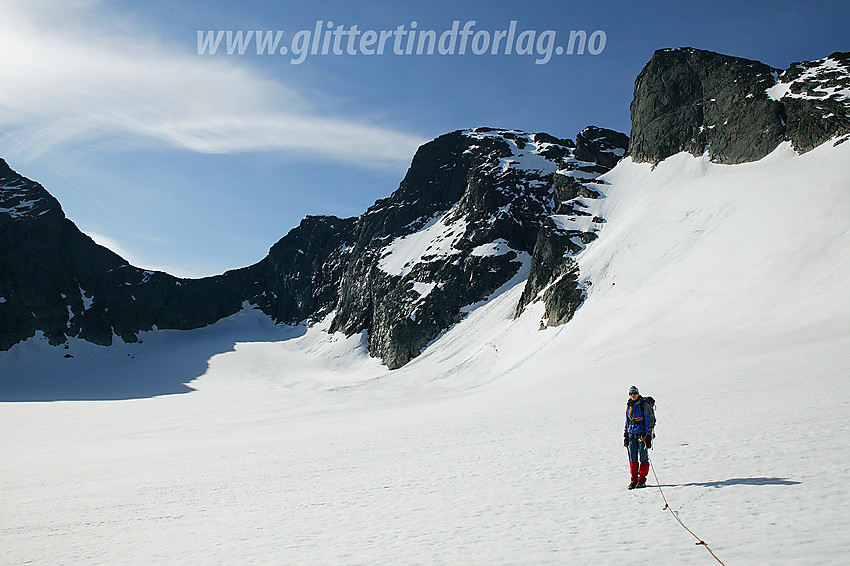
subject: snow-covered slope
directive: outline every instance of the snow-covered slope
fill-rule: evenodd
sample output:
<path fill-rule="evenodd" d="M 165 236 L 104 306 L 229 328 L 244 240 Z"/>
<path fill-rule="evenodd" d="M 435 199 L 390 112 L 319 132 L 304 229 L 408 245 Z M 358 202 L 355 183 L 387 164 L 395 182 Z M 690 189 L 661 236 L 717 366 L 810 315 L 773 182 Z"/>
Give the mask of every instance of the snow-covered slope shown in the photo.
<path fill-rule="evenodd" d="M 589 296 L 569 324 L 539 331 L 542 303 L 513 318 L 528 272 L 521 272 L 405 366 L 391 372 L 367 355 L 364 336 L 329 335 L 325 327 L 275 327 L 258 311 L 248 310 L 205 329 L 182 333 L 179 344 L 151 331 L 140 342 L 107 349 L 72 340 L 67 352 L 75 357 L 35 361 L 42 348 L 35 338 L 0 355 L 6 400 L 31 394 L 23 384 L 29 372 L 92 383 L 87 399 L 117 399 L 105 384 L 126 375 L 151 375 L 163 384 L 129 400 L 0 404 L 3 563 L 340 564 L 711 564 L 714 560 L 668 515 L 657 489 L 626 491 L 627 461 L 619 439 L 627 388 L 634 383 L 659 401 L 656 445 L 651 455 L 664 492 L 679 515 L 727 564 L 833 564 L 846 562 L 848 441 L 850 405 L 843 392 L 850 381 L 850 264 L 850 143 L 825 144 L 801 156 L 784 144 L 760 162 L 723 166 L 683 153 L 653 165 L 625 160 L 604 176 L 603 197 L 588 204 L 605 222 L 598 239 L 575 257 Z"/>
<path fill-rule="evenodd" d="M 721 165 L 680 153 L 655 167 L 626 161 L 606 178 L 613 186 L 606 199 L 598 202 L 611 227 L 602 242 L 589 248 L 579 261 L 583 273 L 593 285 L 585 316 L 601 313 L 622 338 L 639 333 L 644 341 L 651 331 L 658 338 L 694 339 L 718 334 L 788 336 L 816 327 L 828 336 L 848 327 L 847 302 L 842 296 L 850 277 L 850 264 L 842 259 L 850 249 L 850 146 L 826 144 L 809 154 L 797 155 L 786 142 L 762 161 L 734 166 Z"/>

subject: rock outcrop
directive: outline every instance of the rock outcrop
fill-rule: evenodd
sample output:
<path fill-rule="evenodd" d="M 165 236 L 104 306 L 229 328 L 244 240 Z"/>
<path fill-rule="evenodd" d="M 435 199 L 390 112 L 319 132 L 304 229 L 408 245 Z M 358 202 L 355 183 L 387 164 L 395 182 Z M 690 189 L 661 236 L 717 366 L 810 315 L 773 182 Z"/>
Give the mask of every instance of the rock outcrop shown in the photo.
<path fill-rule="evenodd" d="M 450 133 L 421 146 L 397 192 L 372 206 L 358 221 L 357 239 L 348 268 L 341 281 L 340 297 L 332 329 L 350 334 L 368 329 L 370 351 L 391 368 L 399 367 L 414 357 L 443 330 L 462 319 L 471 308 L 487 300 L 522 270 L 530 268 L 535 283 L 517 312 L 562 275 L 559 267 L 568 262 L 568 253 L 582 249 L 575 241 L 591 240 L 594 227 L 586 221 L 572 228 L 568 223 L 585 214 L 582 199 L 599 197 L 599 193 L 588 187 L 626 153 L 628 138 L 621 133 L 590 127 L 580 134 L 580 144 L 545 134 L 530 134 L 518 131 L 480 128 Z M 583 297 L 576 280 L 570 280 L 561 294 Z M 555 239 L 561 247 L 556 253 L 537 242 Z M 562 322 L 570 317 L 574 306 L 554 316 L 550 319 Z M 554 310 L 563 305 L 559 294 L 552 291 L 550 302 Z M 577 157 L 580 146 L 584 159 Z"/>
<path fill-rule="evenodd" d="M 693 49 L 658 50 L 636 79 L 634 97 L 631 107 L 632 131 L 629 153 L 637 161 L 657 162 L 682 151 L 701 156 L 707 150 L 712 160 L 724 163 L 738 163 L 755 160 L 767 154 L 785 139 L 784 133 L 782 105 L 768 97 L 766 91 L 775 84 L 777 70 L 759 62 Z"/>
<path fill-rule="evenodd" d="M 655 163 L 684 150 L 698 156 L 706 152 L 712 160 L 723 163 L 739 163 L 757 160 L 772 152 L 781 142 L 789 140 L 797 151 L 805 152 L 833 137 L 850 132 L 848 117 L 850 77 L 847 53 L 836 53 L 823 60 L 807 63 L 796 63 L 784 72 L 759 62 L 690 48 L 658 50 L 636 79 L 634 97 L 631 107 L 632 129 L 629 154 L 634 160 Z"/>
<path fill-rule="evenodd" d="M 793 64 L 779 76 L 775 85 L 768 90 L 768 96 L 778 101 L 783 105 L 787 122 L 786 135 L 798 152 L 806 152 L 831 139 L 850 133 L 850 52 L 838 52 L 820 60 Z"/>
<path fill-rule="evenodd" d="M 309 216 L 272 247 L 267 257 L 244 273 L 237 272 L 245 287 L 254 291 L 243 299 L 257 307 L 280 323 L 292 324 L 322 318 L 337 306 L 339 283 L 349 260 L 355 239 L 356 218 L 341 219 L 333 216 Z"/>
<path fill-rule="evenodd" d="M 591 202 L 603 196 L 604 182 L 597 177 L 611 169 L 625 154 L 629 141 L 628 137 L 621 133 L 591 126 L 579 133 L 570 168 L 557 172 L 553 179 L 555 206 L 554 213 L 545 219 L 535 242 L 529 275 L 522 295 L 516 309 L 518 317 L 529 303 L 544 300 L 545 313 L 540 326 L 556 326 L 567 322 L 584 300 L 585 292 L 578 284 L 578 270 L 571 258 L 596 239 L 605 219 L 590 214 Z"/>

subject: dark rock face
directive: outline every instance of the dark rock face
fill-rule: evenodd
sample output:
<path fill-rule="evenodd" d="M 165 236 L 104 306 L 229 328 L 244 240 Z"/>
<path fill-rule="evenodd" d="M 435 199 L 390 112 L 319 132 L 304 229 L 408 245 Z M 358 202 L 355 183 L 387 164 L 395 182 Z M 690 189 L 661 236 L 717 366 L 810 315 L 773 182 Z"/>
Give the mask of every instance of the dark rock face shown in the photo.
<path fill-rule="evenodd" d="M 9 168 L 4 160 L 0 160 L 0 186 L 4 187 L 0 195 L 0 275 L 0 349 L 6 349 L 23 338 L 32 336 L 40 325 L 47 326 L 52 342 L 57 321 L 46 313 L 59 296 L 60 281 L 50 277 L 55 269 L 56 260 L 53 256 L 50 243 L 60 240 L 64 226 L 64 217 L 58 202 L 41 186 L 20 176 Z M 14 265 L 27 265 L 31 266 L 25 273 L 15 270 Z"/>
<path fill-rule="evenodd" d="M 0 351 L 42 331 L 52 344 L 61 344 L 69 337 L 78 337 L 100 345 L 110 345 L 116 335 L 126 342 L 136 342 L 139 332 L 154 329 L 191 329 L 205 326 L 239 311 L 245 302 L 253 303 L 281 322 L 296 322 L 325 311 L 336 303 L 336 286 L 345 254 L 345 243 L 351 239 L 355 219 L 307 218 L 276 245 L 266 259 L 253 266 L 202 279 L 183 279 L 131 266 L 119 256 L 92 241 L 65 217 L 58 202 L 40 185 L 19 175 L 0 159 L 0 333 Z"/>
<path fill-rule="evenodd" d="M 354 242 L 356 218 L 342 219 L 330 216 L 309 216 L 272 247 L 267 257 L 250 269 L 257 286 L 256 293 L 245 299 L 280 323 L 293 324 L 310 319 L 320 319 L 336 306 L 340 279 L 349 259 Z"/>
<path fill-rule="evenodd" d="M 397 192 L 378 202 L 359 219 L 353 260 L 342 279 L 339 304 L 332 328 L 350 334 L 368 329 L 370 352 L 392 368 L 399 367 L 414 357 L 443 330 L 462 319 L 466 307 L 484 300 L 515 275 L 531 252 L 543 218 L 552 211 L 552 181 L 560 160 L 572 151 L 566 142 L 550 136 L 537 136 L 519 132 L 483 128 L 446 134 L 420 148 Z"/>
<path fill-rule="evenodd" d="M 0 349 L 6 349 L 41 330 L 53 345 L 63 343 L 69 335 L 103 345 L 110 345 L 115 335 L 128 342 L 136 341 L 138 331 L 159 328 L 189 329 L 206 325 L 241 309 L 244 281 L 237 277 L 220 276 L 201 280 L 181 280 L 166 274 L 135 268 L 114 253 L 96 244 L 65 217 L 58 202 L 40 185 L 17 174 L 0 159 L 0 307 Z"/>
<path fill-rule="evenodd" d="M 569 321 L 587 294 L 578 281 L 578 269 L 572 257 L 597 238 L 597 233 L 604 223 L 603 219 L 588 212 L 593 201 L 603 196 L 604 182 L 598 177 L 612 168 L 627 151 L 629 138 L 618 132 L 590 126 L 578 134 L 576 147 L 573 159 L 566 168 L 556 173 L 552 183 L 555 200 L 555 213 L 545 218 L 534 247 L 529 275 L 522 295 L 516 309 L 516 316 L 520 315 L 529 304 L 542 300 L 546 309 L 540 327 L 556 326 Z"/>
<path fill-rule="evenodd" d="M 263 307 L 271 312 L 279 302 L 268 298 L 266 288 L 276 290 L 268 281 L 286 285 L 285 279 L 274 277 L 276 253 L 257 265 L 218 276 L 196 280 L 179 279 L 166 274 L 135 268 L 117 255 L 95 243 L 64 216 L 60 205 L 42 186 L 12 171 L 4 161 L 0 159 L 0 323 L 0 351 L 42 331 L 52 344 L 61 344 L 69 337 L 77 337 L 102 345 L 110 345 L 116 335 L 126 342 L 136 342 L 138 332 L 157 328 L 190 329 L 204 326 L 241 310 L 244 301 L 263 299 Z M 316 284 L 317 298 L 310 305 L 311 309 L 326 299 L 327 290 Z M 304 275 L 306 287 L 321 280 L 308 271 Z M 297 311 L 301 302 L 285 301 L 290 310 Z"/>
<path fill-rule="evenodd" d="M 723 163 L 739 163 L 757 160 L 767 155 L 781 142 L 789 139 L 796 150 L 805 152 L 833 137 L 850 132 L 847 89 L 850 66 L 847 53 L 836 53 L 823 60 L 796 64 L 783 73 L 760 62 L 688 48 L 658 50 L 636 80 L 634 99 L 631 106 L 632 132 L 629 153 L 635 161 L 658 162 L 681 151 L 702 155 L 706 150 L 712 160 Z"/>
<path fill-rule="evenodd" d="M 656 162 L 682 151 L 701 156 L 707 149 L 712 160 L 724 163 L 738 163 L 755 160 L 766 155 L 784 140 L 783 114 L 781 104 L 767 97 L 766 90 L 774 85 L 777 70 L 758 62 L 699 50 L 687 49 L 658 50 L 636 79 L 634 99 L 631 106 L 632 128 L 630 155 L 637 161 Z"/>
<path fill-rule="evenodd" d="M 581 249 L 574 244 L 568 234 L 559 229 L 551 219 L 547 219 L 540 231 L 539 231 L 532 258 L 531 268 L 521 297 L 516 309 L 516 316 L 521 315 L 526 306 L 542 298 L 541 293 L 562 276 L 569 268 L 569 256 Z M 565 317 L 557 315 L 558 320 Z"/>
<path fill-rule="evenodd" d="M 620 159 L 624 156 L 629 145 L 629 137 L 622 133 L 594 126 L 589 126 L 577 135 L 575 153 L 576 158 L 583 161 L 596 163 L 605 168 L 609 169 L 614 167 Z"/>

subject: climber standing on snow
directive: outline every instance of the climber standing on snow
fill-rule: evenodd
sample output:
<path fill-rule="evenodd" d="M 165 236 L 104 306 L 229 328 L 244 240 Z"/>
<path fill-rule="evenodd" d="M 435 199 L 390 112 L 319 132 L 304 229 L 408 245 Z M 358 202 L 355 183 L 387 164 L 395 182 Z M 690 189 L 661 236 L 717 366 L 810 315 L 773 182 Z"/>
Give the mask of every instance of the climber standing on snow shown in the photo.
<path fill-rule="evenodd" d="M 637 387 L 632 386 L 629 391 L 629 398 L 626 408 L 626 418 L 624 434 L 624 446 L 628 448 L 630 465 L 631 481 L 627 489 L 644 488 L 646 479 L 649 469 L 649 461 L 647 449 L 651 448 L 655 421 L 654 411 L 651 403 L 641 396 Z"/>

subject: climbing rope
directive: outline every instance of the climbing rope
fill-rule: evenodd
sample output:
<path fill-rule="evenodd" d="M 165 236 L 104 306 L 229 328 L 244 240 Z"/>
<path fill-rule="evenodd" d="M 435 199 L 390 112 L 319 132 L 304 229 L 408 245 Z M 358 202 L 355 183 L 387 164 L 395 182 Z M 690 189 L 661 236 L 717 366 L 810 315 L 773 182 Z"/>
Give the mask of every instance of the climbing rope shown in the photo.
<path fill-rule="evenodd" d="M 665 504 L 663 510 L 669 510 L 678 523 L 698 541 L 695 545 L 704 547 L 719 564 L 725 566 L 723 562 L 719 559 L 703 540 L 699 537 L 684 524 L 678 516 L 677 512 L 673 511 L 668 502 L 664 494 L 653 465 L 648 451 L 647 450 L 647 455 L 651 470 L 655 478 L 658 489 L 661 494 Z"/>

